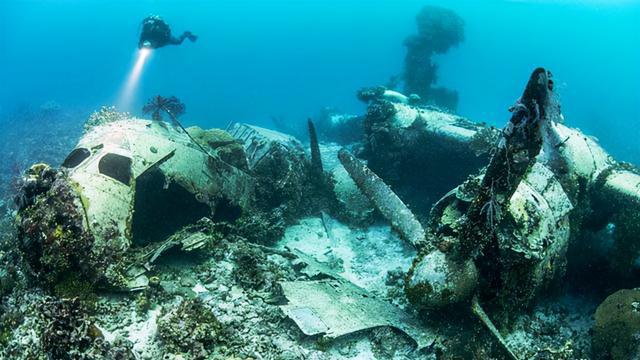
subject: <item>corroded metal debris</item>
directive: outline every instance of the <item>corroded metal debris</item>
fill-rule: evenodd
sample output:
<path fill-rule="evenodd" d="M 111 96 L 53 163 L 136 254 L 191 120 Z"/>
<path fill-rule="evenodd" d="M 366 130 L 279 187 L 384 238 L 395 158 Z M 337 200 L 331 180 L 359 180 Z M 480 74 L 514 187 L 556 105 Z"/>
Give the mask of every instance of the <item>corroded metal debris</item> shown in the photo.
<path fill-rule="evenodd" d="M 307 281 L 279 282 L 289 303 L 281 306 L 286 315 L 292 319 L 306 335 L 323 335 L 328 338 L 333 339 L 365 330 L 383 326 L 390 326 L 402 331 L 415 341 L 419 350 L 431 346 L 435 340 L 435 333 L 418 322 L 416 318 L 393 305 L 373 297 L 365 291 L 345 280 L 326 279 L 315 281 Z"/>

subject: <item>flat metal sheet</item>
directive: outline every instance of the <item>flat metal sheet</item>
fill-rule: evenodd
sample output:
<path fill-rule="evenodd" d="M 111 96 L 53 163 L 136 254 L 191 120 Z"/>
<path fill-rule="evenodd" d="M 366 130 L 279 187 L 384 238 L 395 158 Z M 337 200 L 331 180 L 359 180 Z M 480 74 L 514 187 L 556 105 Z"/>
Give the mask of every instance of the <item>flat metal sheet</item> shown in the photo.
<path fill-rule="evenodd" d="M 329 338 L 335 338 L 378 327 L 387 326 L 393 327 L 405 333 L 416 342 L 418 349 L 429 347 L 435 342 L 436 333 L 419 323 L 416 318 L 397 307 L 385 301 L 373 297 L 366 291 L 346 281 L 333 279 L 325 279 L 316 281 L 307 281 L 279 282 L 289 303 L 280 306 L 286 315 L 293 320 L 306 336 L 323 335 Z"/>

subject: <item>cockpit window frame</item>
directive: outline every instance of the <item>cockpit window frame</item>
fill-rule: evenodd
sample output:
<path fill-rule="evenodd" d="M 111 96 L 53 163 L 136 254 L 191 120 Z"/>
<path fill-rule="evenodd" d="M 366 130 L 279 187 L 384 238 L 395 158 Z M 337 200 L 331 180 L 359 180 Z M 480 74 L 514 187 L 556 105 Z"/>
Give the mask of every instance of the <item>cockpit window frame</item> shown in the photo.
<path fill-rule="evenodd" d="M 133 176 L 132 167 L 133 163 L 131 158 L 126 156 L 115 153 L 108 153 L 101 157 L 98 163 L 98 172 L 101 174 L 119 182 L 127 186 L 130 186 L 132 181 Z"/>
<path fill-rule="evenodd" d="M 91 155 L 91 152 L 88 148 L 80 147 L 75 149 L 70 152 L 60 166 L 68 169 L 72 169 L 76 168 L 88 159 Z"/>

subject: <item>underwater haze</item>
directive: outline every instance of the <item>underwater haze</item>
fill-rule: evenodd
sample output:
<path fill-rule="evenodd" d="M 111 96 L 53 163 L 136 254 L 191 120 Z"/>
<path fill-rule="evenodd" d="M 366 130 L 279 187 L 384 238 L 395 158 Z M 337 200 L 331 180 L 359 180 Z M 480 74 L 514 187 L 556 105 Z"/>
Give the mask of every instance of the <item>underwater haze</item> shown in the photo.
<path fill-rule="evenodd" d="M 197 42 L 156 50 L 146 65 L 129 111 L 138 115 L 147 99 L 157 94 L 178 96 L 187 106 L 184 123 L 223 127 L 233 120 L 269 124 L 272 116 L 291 123 L 301 122 L 329 105 L 347 113 L 361 114 L 365 107 L 354 97 L 358 88 L 385 84 L 391 76 L 401 73 L 406 50 L 402 40 L 416 31 L 415 16 L 424 5 L 441 5 L 456 11 L 465 21 L 465 40 L 456 48 L 436 57 L 440 67 L 437 84 L 459 92 L 458 114 L 500 126 L 508 118 L 507 110 L 526 81 L 526 76 L 535 66 L 547 66 L 555 75 L 567 123 L 599 138 L 607 149 L 621 159 L 640 163 L 639 91 L 640 69 L 640 1 L 568 1 L 519 1 L 335 0 L 313 1 L 278 0 L 266 1 L 208 1 L 4 0 L 0 2 L 0 114 L 6 114 L 18 104 L 41 104 L 52 99 L 65 107 L 82 107 L 88 113 L 102 105 L 115 104 L 135 57 L 140 20 L 151 13 L 165 17 L 176 34 L 189 29 L 200 37 Z"/>
<path fill-rule="evenodd" d="M 0 360 L 60 359 L 181 360 L 219 359 L 336 360 L 531 359 L 640 359 L 640 8 L 640 0 L 228 0 L 0 0 L 0 355 Z"/>

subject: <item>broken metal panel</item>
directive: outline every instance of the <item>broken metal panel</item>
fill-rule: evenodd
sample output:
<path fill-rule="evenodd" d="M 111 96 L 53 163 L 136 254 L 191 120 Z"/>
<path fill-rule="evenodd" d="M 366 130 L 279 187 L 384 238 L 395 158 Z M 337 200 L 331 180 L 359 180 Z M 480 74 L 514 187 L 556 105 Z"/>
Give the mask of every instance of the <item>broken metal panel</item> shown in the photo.
<path fill-rule="evenodd" d="M 260 211 L 271 211 L 278 206 L 282 210 L 282 216 L 285 221 L 293 221 L 303 212 L 307 211 L 315 205 L 309 202 L 310 167 L 302 144 L 294 137 L 270 130 L 246 124 L 235 124 L 227 131 L 241 143 L 245 151 L 250 172 L 255 177 L 255 203 L 265 207 Z"/>
<path fill-rule="evenodd" d="M 197 197 L 199 201 L 212 205 L 218 199 L 225 198 L 235 205 L 245 209 L 251 200 L 251 194 L 253 190 L 252 179 L 248 174 L 226 163 L 217 157 L 206 154 L 196 149 L 183 147 L 176 150 L 176 154 L 160 165 L 160 169 L 170 181 L 175 181 Z"/>
<path fill-rule="evenodd" d="M 186 251 L 192 251 L 203 247 L 210 238 L 210 237 L 202 233 L 195 233 L 182 240 L 182 249 Z"/>
<path fill-rule="evenodd" d="M 150 268 L 153 263 L 164 253 L 175 246 L 180 245 L 182 250 L 187 252 L 199 249 L 203 247 L 208 243 L 212 241 L 213 237 L 207 231 L 200 231 L 204 228 L 210 228 L 214 226 L 213 221 L 208 218 L 202 218 L 194 225 L 188 225 L 178 231 L 167 239 L 162 242 L 157 244 L 152 250 L 147 253 L 144 257 L 147 261 L 147 267 Z"/>
<path fill-rule="evenodd" d="M 336 271 L 332 269 L 327 265 L 317 260 L 311 256 L 297 249 L 293 248 L 285 247 L 285 249 L 295 256 L 298 260 L 304 267 L 299 271 L 310 279 L 316 280 L 329 277 L 335 279 L 343 279 L 343 277 Z"/>
<path fill-rule="evenodd" d="M 279 151 L 277 148 L 279 146 L 284 147 L 286 151 L 300 154 L 304 154 L 304 149 L 299 141 L 295 137 L 271 130 L 251 125 L 240 123 L 235 123 L 227 130 L 231 135 L 242 142 L 246 153 L 250 168 L 253 169 L 259 166 L 260 162 L 274 152 Z"/>
<path fill-rule="evenodd" d="M 284 313 L 294 321 L 305 334 L 310 336 L 321 335 L 331 339 L 378 327 L 389 326 L 401 330 L 416 342 L 418 350 L 429 347 L 435 342 L 436 336 L 433 330 L 420 324 L 414 317 L 395 306 L 391 304 L 373 297 L 367 292 L 348 282 L 334 279 L 327 279 L 316 281 L 308 281 L 280 282 L 284 295 L 288 299 L 288 304 L 280 306 Z"/>
<path fill-rule="evenodd" d="M 145 274 L 147 271 L 147 269 L 139 265 L 134 265 L 129 268 L 126 273 L 128 279 L 126 285 L 127 290 L 131 292 L 140 291 L 146 289 L 149 285 L 149 279 Z"/>

